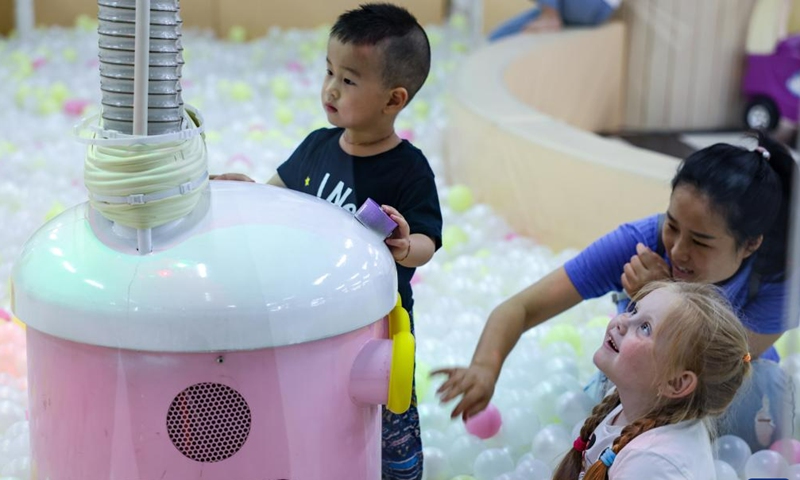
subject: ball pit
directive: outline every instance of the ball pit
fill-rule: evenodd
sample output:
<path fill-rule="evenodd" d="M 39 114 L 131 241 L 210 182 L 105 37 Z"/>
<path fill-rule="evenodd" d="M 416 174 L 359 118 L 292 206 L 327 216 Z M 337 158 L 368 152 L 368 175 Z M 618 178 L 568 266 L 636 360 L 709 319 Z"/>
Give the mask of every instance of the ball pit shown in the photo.
<path fill-rule="evenodd" d="M 503 369 L 492 404 L 497 413 L 480 437 L 469 434 L 470 427 L 448 417 L 454 403 L 440 406 L 434 393 L 443 380 L 427 376 L 433 368 L 468 364 L 488 314 L 500 301 L 536 280 L 571 257 L 575 252 L 554 252 L 514 233 L 487 205 L 476 203 L 469 188 L 444 184 L 442 131 L 448 123 L 444 103 L 448 82 L 471 39 L 459 20 L 446 27 L 429 27 L 434 61 L 429 81 L 397 122 L 402 134 L 425 152 L 438 178 L 445 224 L 444 247 L 415 277 L 417 360 L 416 378 L 427 480 L 516 480 L 549 478 L 557 461 L 570 447 L 576 431 L 591 406 L 581 388 L 595 371 L 590 357 L 600 343 L 613 307 L 609 298 L 588 301 L 524 335 Z M 26 39 L 0 39 L 0 80 L 12 95 L 0 96 L 0 163 L 4 174 L 0 179 L 0 281 L 6 284 L 13 261 L 26 239 L 46 220 L 68 207 L 86 200 L 82 168 L 86 149 L 70 134 L 77 115 L 88 115 L 99 108 L 96 22 L 82 17 L 73 29 L 39 29 Z M 325 29 L 304 31 L 272 29 L 266 36 L 247 42 L 245 29 L 234 28 L 227 39 L 217 40 L 208 32 L 185 30 L 183 43 L 192 54 L 184 69 L 184 100 L 200 107 L 207 124 L 210 172 L 239 171 L 263 183 L 309 131 L 327 124 L 318 103 L 320 83 L 325 72 Z M 0 475 L 5 480 L 28 478 L 30 472 L 24 327 L 10 315 L 10 292 L 4 287 L 0 292 Z M 791 471 L 779 448 L 753 454 L 733 437 L 717 439 L 719 477 L 728 479 L 751 472 Z M 800 365 L 800 357 L 788 360 L 788 365 Z"/>

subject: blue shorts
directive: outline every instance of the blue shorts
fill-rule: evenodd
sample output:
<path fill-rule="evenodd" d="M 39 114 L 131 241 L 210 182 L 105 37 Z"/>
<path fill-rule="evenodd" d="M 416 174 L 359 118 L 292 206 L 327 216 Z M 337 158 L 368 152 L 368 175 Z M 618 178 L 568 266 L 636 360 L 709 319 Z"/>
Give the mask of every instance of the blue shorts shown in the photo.
<path fill-rule="evenodd" d="M 384 406 L 382 410 L 382 480 L 422 480 L 423 456 L 419 417 L 417 410 L 417 403 L 415 381 L 412 385 L 412 397 L 409 409 L 401 414 L 394 414 Z M 409 312 L 412 336 L 414 333 L 413 313 Z"/>
<path fill-rule="evenodd" d="M 410 407 L 404 414 L 394 414 L 383 406 L 382 419 L 382 480 L 422 480 L 423 458 L 419 419 L 417 408 L 416 395 L 414 391 Z"/>

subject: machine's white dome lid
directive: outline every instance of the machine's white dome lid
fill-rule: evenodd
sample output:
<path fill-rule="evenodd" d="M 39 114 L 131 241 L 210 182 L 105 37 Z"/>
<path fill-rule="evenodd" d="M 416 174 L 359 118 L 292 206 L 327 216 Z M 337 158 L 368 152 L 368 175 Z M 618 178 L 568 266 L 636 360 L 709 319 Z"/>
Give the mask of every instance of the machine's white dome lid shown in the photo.
<path fill-rule="evenodd" d="M 193 214 L 177 223 L 153 229 L 153 254 L 137 254 L 135 232 L 116 227 L 84 203 L 69 209 L 39 229 L 27 243 L 12 272 L 14 313 L 30 327 L 61 338 L 96 345 L 150 351 L 187 352 L 255 349 L 308 342 L 356 330 L 380 319 L 392 309 L 398 296 L 395 263 L 382 239 L 341 208 L 305 194 L 266 185 L 214 181 Z"/>

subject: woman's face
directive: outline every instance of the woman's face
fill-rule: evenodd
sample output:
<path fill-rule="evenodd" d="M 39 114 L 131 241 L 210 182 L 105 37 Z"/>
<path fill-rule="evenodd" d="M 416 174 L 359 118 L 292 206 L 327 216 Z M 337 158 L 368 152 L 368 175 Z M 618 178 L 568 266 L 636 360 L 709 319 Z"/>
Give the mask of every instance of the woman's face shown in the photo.
<path fill-rule="evenodd" d="M 761 240 L 737 247 L 735 239 L 730 232 L 725 218 L 713 208 L 708 197 L 691 185 L 679 185 L 673 191 L 662 233 L 663 242 L 672 266 L 672 275 L 675 280 L 714 284 L 727 280 L 735 274 L 745 259 L 759 248 Z"/>

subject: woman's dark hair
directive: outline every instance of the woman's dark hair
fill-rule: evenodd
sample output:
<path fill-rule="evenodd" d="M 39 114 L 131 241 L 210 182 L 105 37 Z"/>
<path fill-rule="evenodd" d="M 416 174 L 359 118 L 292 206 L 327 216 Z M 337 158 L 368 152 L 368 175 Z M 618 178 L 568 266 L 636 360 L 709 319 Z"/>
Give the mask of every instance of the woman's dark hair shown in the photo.
<path fill-rule="evenodd" d="M 764 275 L 777 275 L 782 277 L 786 267 L 792 176 L 797 174 L 795 162 L 788 150 L 781 144 L 759 132 L 752 135 L 758 140 L 758 147 L 753 151 L 733 145 L 719 143 L 695 152 L 684 160 L 672 182 L 672 189 L 682 185 L 690 185 L 708 197 L 712 205 L 725 219 L 729 230 L 739 247 L 763 235 L 763 241 L 755 258 L 754 270 Z"/>

